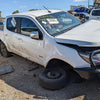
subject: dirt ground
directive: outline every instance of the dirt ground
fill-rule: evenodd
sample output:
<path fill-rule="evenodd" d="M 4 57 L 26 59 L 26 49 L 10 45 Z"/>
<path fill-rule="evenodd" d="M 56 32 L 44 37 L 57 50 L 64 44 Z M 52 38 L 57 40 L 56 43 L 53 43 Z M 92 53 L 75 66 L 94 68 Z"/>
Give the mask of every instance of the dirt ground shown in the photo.
<path fill-rule="evenodd" d="M 0 67 L 6 66 L 7 65 L 11 65 L 15 70 L 15 71 L 6 75 L 0 76 L 0 100 L 100 100 L 100 80 L 96 79 L 90 81 L 88 80 L 82 83 L 70 83 L 64 88 L 60 90 L 52 91 L 44 89 L 39 85 L 38 78 L 39 73 L 43 70 L 43 67 L 40 66 L 33 62 L 27 60 L 19 56 L 15 55 L 12 57 L 8 58 L 4 58 L 0 56 Z M 30 70 L 33 69 L 34 69 L 35 67 L 35 70 Z"/>

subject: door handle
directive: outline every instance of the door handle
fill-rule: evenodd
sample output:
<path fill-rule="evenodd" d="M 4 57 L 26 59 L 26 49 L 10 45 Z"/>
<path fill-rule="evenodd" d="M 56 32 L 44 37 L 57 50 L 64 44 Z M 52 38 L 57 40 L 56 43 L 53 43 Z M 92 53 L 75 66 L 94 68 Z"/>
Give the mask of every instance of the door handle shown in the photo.
<path fill-rule="evenodd" d="M 21 38 L 17 38 L 19 40 L 23 40 Z"/>
<path fill-rule="evenodd" d="M 21 44 L 23 42 L 22 38 L 17 38 L 19 42 L 20 40 Z"/>
<path fill-rule="evenodd" d="M 5 34 L 5 36 L 8 36 L 8 34 Z"/>

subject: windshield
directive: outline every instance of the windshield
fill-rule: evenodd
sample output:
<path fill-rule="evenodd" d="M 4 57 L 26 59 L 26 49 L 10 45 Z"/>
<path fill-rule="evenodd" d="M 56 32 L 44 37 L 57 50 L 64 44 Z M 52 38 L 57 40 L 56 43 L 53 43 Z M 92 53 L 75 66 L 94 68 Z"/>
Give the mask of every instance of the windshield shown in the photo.
<path fill-rule="evenodd" d="M 55 13 L 42 16 L 40 16 L 36 18 L 39 22 L 50 35 L 55 36 L 59 34 L 65 33 L 63 32 L 70 30 L 68 29 L 72 29 L 72 28 L 77 26 L 78 25 L 82 23 L 78 20 L 78 19 L 66 12 L 59 12 Z"/>
<path fill-rule="evenodd" d="M 93 10 L 92 15 L 95 16 L 100 16 L 100 10 Z"/>

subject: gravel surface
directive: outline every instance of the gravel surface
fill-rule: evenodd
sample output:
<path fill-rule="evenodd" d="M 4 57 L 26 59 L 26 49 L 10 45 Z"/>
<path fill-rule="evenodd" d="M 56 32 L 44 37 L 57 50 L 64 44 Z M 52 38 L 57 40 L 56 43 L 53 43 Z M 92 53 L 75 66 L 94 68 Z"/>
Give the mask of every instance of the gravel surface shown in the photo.
<path fill-rule="evenodd" d="M 82 83 L 74 83 L 70 82 L 66 87 L 60 90 L 52 91 L 44 89 L 39 85 L 38 78 L 39 73 L 43 70 L 43 67 L 33 62 L 27 60 L 19 56 L 15 55 L 12 57 L 8 58 L 4 58 L 0 56 L 0 67 L 11 65 L 15 70 L 14 72 L 1 76 L 0 77 L 0 100 L 100 100 L 100 80 L 98 79 L 88 80 Z M 74 76 L 73 77 L 74 79 Z"/>

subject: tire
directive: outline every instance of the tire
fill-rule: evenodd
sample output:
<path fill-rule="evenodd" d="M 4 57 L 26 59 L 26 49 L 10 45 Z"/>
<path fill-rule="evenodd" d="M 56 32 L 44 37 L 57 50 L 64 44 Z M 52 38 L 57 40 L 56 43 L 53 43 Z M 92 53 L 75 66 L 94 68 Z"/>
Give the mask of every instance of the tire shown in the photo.
<path fill-rule="evenodd" d="M 39 78 L 39 82 L 42 87 L 50 90 L 57 90 L 63 88 L 67 85 L 68 81 L 68 75 L 65 70 L 64 70 L 60 68 L 48 68 L 44 70 L 40 73 Z M 47 75 L 51 73 L 52 73 L 53 73 L 53 74 L 51 75 Z M 55 74 L 56 75 L 52 75 L 54 74 Z"/>
<path fill-rule="evenodd" d="M 9 53 L 4 43 L 2 42 L 0 42 L 0 50 L 1 56 L 6 57 L 10 57 L 11 56 L 10 51 Z"/>

